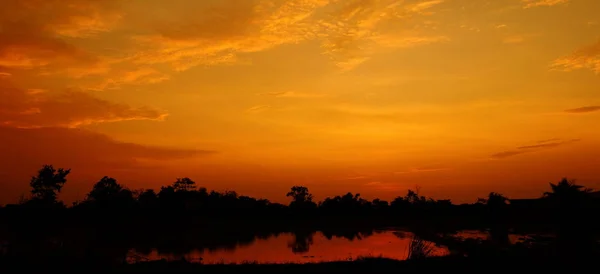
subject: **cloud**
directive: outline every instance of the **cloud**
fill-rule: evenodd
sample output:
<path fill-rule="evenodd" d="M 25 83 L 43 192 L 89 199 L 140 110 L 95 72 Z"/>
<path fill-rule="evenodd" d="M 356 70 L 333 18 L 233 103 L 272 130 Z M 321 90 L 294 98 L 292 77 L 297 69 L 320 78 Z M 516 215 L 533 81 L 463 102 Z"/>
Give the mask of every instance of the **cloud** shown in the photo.
<path fill-rule="evenodd" d="M 362 175 L 356 175 L 358 176 L 354 176 L 344 177 L 337 180 L 358 180 L 367 179 L 370 177 Z"/>
<path fill-rule="evenodd" d="M 396 183 L 389 183 L 376 181 L 372 181 L 365 184 L 364 185 L 379 191 L 398 191 L 407 189 L 407 187 L 401 185 Z"/>
<path fill-rule="evenodd" d="M 45 128 L 23 129 L 7 127 L 0 127 L 0 146 L 4 146 L 3 151 L 12 152 L 15 150 L 29 151 L 34 158 L 37 153 L 40 157 L 35 161 L 43 161 L 47 157 L 48 163 L 53 162 L 51 158 L 58 158 L 60 162 L 72 159 L 74 163 L 82 161 L 85 162 L 105 161 L 109 162 L 111 158 L 115 160 L 128 158 L 129 160 L 138 159 L 144 159 L 161 160 L 187 158 L 199 155 L 206 155 L 215 153 L 215 151 L 206 150 L 184 149 L 176 149 L 156 147 L 116 141 L 105 135 L 82 129 L 56 128 Z M 50 143 L 57 147 L 48 146 Z M 16 149 L 8 149 L 12 147 Z"/>
<path fill-rule="evenodd" d="M 135 69 L 123 71 L 111 74 L 114 76 L 108 76 L 99 84 L 86 87 L 90 90 L 100 91 L 110 89 L 120 89 L 124 85 L 144 85 L 161 83 L 170 79 L 171 77 L 153 68 L 147 67 L 143 67 Z"/>
<path fill-rule="evenodd" d="M 291 91 L 285 91 L 281 92 L 272 92 L 260 93 L 257 95 L 266 96 L 270 96 L 282 98 L 315 98 L 324 97 L 325 95 L 326 94 L 314 93 L 306 93 Z"/>
<path fill-rule="evenodd" d="M 500 25 L 496 25 L 495 28 L 498 29 L 502 29 L 507 27 L 507 25 L 505 24 L 498 24 Z"/>
<path fill-rule="evenodd" d="M 548 139 L 550 140 L 539 141 L 534 145 L 530 145 L 522 146 L 518 147 L 514 150 L 505 151 L 493 154 L 491 157 L 493 159 L 502 159 L 526 153 L 529 153 L 538 151 L 552 148 L 569 144 L 580 141 L 580 139 L 563 140 L 559 139 Z"/>
<path fill-rule="evenodd" d="M 517 147 L 518 150 L 527 150 L 538 149 L 551 148 L 570 143 L 580 141 L 579 139 L 571 139 L 573 140 L 563 141 L 557 141 L 545 143 L 539 143 L 535 145 L 529 145 Z"/>
<path fill-rule="evenodd" d="M 116 0 L 99 1 L 77 0 L 51 0 L 47 1 L 35 0 L 8 0 L 2 2 L 0 13 L 0 67 L 15 69 L 29 69 L 45 67 L 56 64 L 73 67 L 82 67 L 93 66 L 97 61 L 94 56 L 70 43 L 66 38 L 79 37 L 89 37 L 109 30 L 119 20 L 120 16 L 115 8 Z"/>
<path fill-rule="evenodd" d="M 405 4 L 401 1 L 395 0 L 385 1 L 341 1 L 328 20 L 321 20 L 321 34 L 323 38 L 322 47 L 333 62 L 343 71 L 351 70 L 369 60 L 376 47 L 408 47 L 413 45 L 426 44 L 433 42 L 445 41 L 446 39 L 436 36 L 432 38 L 410 33 L 394 32 L 381 33 L 378 29 L 382 24 L 400 20 L 407 20 L 415 16 L 430 15 L 429 10 L 444 1 L 422 1 L 412 4 Z"/>
<path fill-rule="evenodd" d="M 251 107 L 250 108 L 246 110 L 246 112 L 251 113 L 257 113 L 265 111 L 272 107 L 269 105 L 259 105 Z"/>
<path fill-rule="evenodd" d="M 406 48 L 437 43 L 450 41 L 449 37 L 443 36 L 417 36 L 409 37 L 387 36 L 376 36 L 372 38 L 377 44 L 385 47 L 398 48 Z"/>
<path fill-rule="evenodd" d="M 600 111 L 600 106 L 586 106 L 582 107 L 570 109 L 565 110 L 566 113 L 576 114 L 587 113 L 593 112 Z"/>
<path fill-rule="evenodd" d="M 162 120 L 166 117 L 167 113 L 148 107 L 132 107 L 127 105 L 114 103 L 95 97 L 88 93 L 72 90 L 61 92 L 52 92 L 40 90 L 24 90 L 5 82 L 0 82 L 0 121 L 0 125 L 23 128 L 56 127 L 63 127 L 72 128 L 90 124 L 134 120 Z"/>
<path fill-rule="evenodd" d="M 444 1 L 418 1 L 409 5 L 398 0 L 354 1 L 319 0 L 258 1 L 254 0 L 242 1 L 224 0 L 212 5 L 198 5 L 197 12 L 190 16 L 171 21 L 167 20 L 153 22 L 154 31 L 133 37 L 134 41 L 142 46 L 141 50 L 128 60 L 138 64 L 169 64 L 175 71 L 182 71 L 197 66 L 208 66 L 238 63 L 240 55 L 268 50 L 278 46 L 316 40 L 321 42 L 323 52 L 342 69 L 351 69 L 368 60 L 377 39 L 381 40 L 380 33 L 376 31 L 379 23 L 407 19 L 413 16 L 431 14 L 430 9 Z M 396 44 L 403 46 L 424 44 L 440 40 L 436 35 L 432 38 L 413 34 L 406 38 L 404 33 L 387 33 L 387 37 L 395 37 Z M 196 16 L 199 12 L 204 16 Z"/>
<path fill-rule="evenodd" d="M 597 74 L 600 74 L 600 39 L 596 43 L 583 47 L 564 57 L 560 58 L 556 60 L 551 64 L 551 68 L 553 69 L 565 71 L 571 71 L 579 69 L 589 69 L 593 71 Z"/>
<path fill-rule="evenodd" d="M 207 5 L 198 7 L 198 12 L 204 15 L 185 18 L 186 23 L 176 22 L 157 22 L 156 33 L 133 37 L 137 42 L 145 44 L 148 49 L 134 56 L 132 60 L 137 63 L 148 64 L 155 64 L 164 63 L 169 64 L 177 71 L 186 70 L 195 66 L 229 64 L 237 62 L 239 54 L 263 51 L 284 44 L 296 43 L 307 39 L 311 34 L 310 27 L 306 22 L 316 8 L 327 5 L 330 1 L 322 0 L 293 0 L 281 2 L 257 1 L 253 0 L 245 1 L 224 0 L 214 5 Z"/>
<path fill-rule="evenodd" d="M 393 173 L 395 174 L 404 174 L 413 173 L 432 172 L 444 171 L 453 170 L 450 168 L 437 165 L 433 165 L 431 166 L 427 166 L 412 168 L 408 170 L 404 171 L 399 171 Z"/>
<path fill-rule="evenodd" d="M 523 6 L 525 8 L 530 8 L 546 6 L 553 6 L 561 4 L 564 4 L 569 2 L 569 0 L 522 0 Z"/>
<path fill-rule="evenodd" d="M 12 76 L 12 74 L 7 72 L 0 72 L 0 78 L 7 78 Z"/>

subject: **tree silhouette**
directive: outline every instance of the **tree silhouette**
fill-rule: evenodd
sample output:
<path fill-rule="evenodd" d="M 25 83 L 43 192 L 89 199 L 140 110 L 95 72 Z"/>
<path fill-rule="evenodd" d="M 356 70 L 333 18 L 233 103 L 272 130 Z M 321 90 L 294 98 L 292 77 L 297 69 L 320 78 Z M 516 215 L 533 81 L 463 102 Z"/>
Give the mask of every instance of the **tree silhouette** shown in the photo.
<path fill-rule="evenodd" d="M 99 201 L 106 201 L 119 194 L 123 189 L 121 185 L 117 183 L 116 179 L 106 176 L 99 181 L 94 185 L 92 191 L 88 195 L 88 200 Z"/>
<path fill-rule="evenodd" d="M 137 198 L 139 203 L 141 207 L 146 209 L 150 208 L 154 208 L 158 206 L 158 197 L 154 190 L 152 189 L 147 189 L 142 192 Z"/>
<path fill-rule="evenodd" d="M 294 186 L 290 189 L 292 190 L 286 194 L 286 197 L 292 197 L 293 201 L 291 202 L 300 203 L 312 202 L 313 196 L 309 192 L 307 187 L 301 186 Z"/>
<path fill-rule="evenodd" d="M 185 178 L 178 178 L 177 177 L 176 182 L 173 183 L 173 187 L 175 191 L 192 191 L 196 189 L 196 184 L 194 181 L 187 177 L 183 177 Z"/>
<path fill-rule="evenodd" d="M 290 191 L 286 195 L 286 197 L 292 197 L 292 202 L 290 203 L 290 207 L 296 209 L 312 209 L 316 208 L 316 203 L 313 202 L 313 196 L 309 192 L 308 188 L 303 186 L 293 186 Z"/>
<path fill-rule="evenodd" d="M 491 192 L 485 200 L 485 204 L 493 211 L 496 211 L 501 210 L 506 207 L 507 203 L 509 199 L 507 198 L 503 195 L 499 193 L 493 192 Z"/>
<path fill-rule="evenodd" d="M 31 192 L 34 199 L 50 203 L 56 203 L 58 194 L 61 190 L 67 180 L 66 177 L 70 173 L 70 169 L 66 169 L 66 170 L 62 168 L 56 169 L 51 165 L 44 165 L 38 172 L 37 176 L 34 176 L 31 178 L 30 185 L 32 188 Z"/>
<path fill-rule="evenodd" d="M 580 185 L 575 184 L 575 180 L 571 180 L 564 178 L 556 184 L 550 183 L 551 192 L 545 192 L 543 197 L 550 199 L 553 203 L 561 208 L 568 208 L 578 206 L 585 202 L 587 197 L 589 199 L 589 194 L 592 190 Z"/>

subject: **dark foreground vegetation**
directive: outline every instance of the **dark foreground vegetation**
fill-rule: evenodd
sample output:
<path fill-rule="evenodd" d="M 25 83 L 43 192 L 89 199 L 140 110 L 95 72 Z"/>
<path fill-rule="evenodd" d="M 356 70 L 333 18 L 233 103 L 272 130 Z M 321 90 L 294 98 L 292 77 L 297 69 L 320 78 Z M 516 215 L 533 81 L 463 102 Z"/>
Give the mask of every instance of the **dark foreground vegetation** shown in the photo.
<path fill-rule="evenodd" d="M 47 266 L 29 265 L 25 267 L 6 269 L 4 273 L 29 273 L 34 271 L 38 273 L 48 273 L 58 271 L 65 273 L 351 273 L 363 274 L 368 273 L 444 273 L 449 272 L 465 274 L 470 273 L 516 273 L 526 271 L 533 273 L 541 273 L 545 272 L 554 273 L 560 272 L 575 273 L 587 273 L 593 271 L 597 266 L 591 257 L 586 260 L 565 262 L 553 260 L 553 258 L 538 258 L 510 256 L 478 259 L 456 256 L 430 258 L 422 260 L 409 260 L 403 261 L 381 258 L 363 258 L 353 261 L 346 261 L 300 264 L 258 264 L 254 263 L 238 264 L 213 264 L 209 265 L 193 263 L 182 261 L 157 261 L 135 264 L 125 264 L 111 268 L 91 268 L 87 265 L 75 264 L 64 265 L 48 268 Z"/>
<path fill-rule="evenodd" d="M 389 202 L 377 199 L 368 201 L 353 193 L 328 198 L 316 203 L 306 187 L 294 186 L 287 195 L 291 201 L 289 206 L 240 195 L 234 192 L 215 192 L 199 187 L 190 178 L 181 178 L 159 190 L 130 190 L 108 176 L 96 183 L 84 200 L 67 206 L 56 197 L 66 183 L 69 170 L 45 166 L 30 180 L 31 196 L 17 204 L 0 207 L 0 272 L 14 270 L 20 273 L 39 270 L 48 272 L 59 271 L 164 272 L 191 271 L 228 273 L 241 271 L 271 273 L 328 272 L 360 273 L 369 272 L 419 272 L 426 271 L 495 272 L 529 268 L 539 271 L 561 267 L 578 268 L 588 265 L 600 254 L 598 242 L 600 203 L 597 193 L 564 178 L 537 199 L 511 200 L 498 193 L 492 193 L 472 204 L 455 205 L 448 200 L 436 200 L 418 195 L 418 191 L 412 191 Z M 131 262 L 129 250 L 134 249 L 145 255 L 156 249 L 160 253 L 185 254 L 195 249 L 207 250 L 230 249 L 281 233 L 293 233 L 295 239 L 288 247 L 295 253 L 307 252 L 312 242 L 312 235 L 319 230 L 328 238 L 341 237 L 350 239 L 372 235 L 375 229 L 400 226 L 414 233 L 407 262 L 380 258 L 368 258 L 347 262 L 333 262 L 314 264 L 279 264 L 209 265 L 179 261 Z M 485 239 L 463 239 L 452 234 L 461 229 L 475 229 L 486 231 L 489 237 Z M 448 248 L 450 255 L 432 259 L 428 243 L 432 242 Z M 517 244 L 510 242 L 509 233 L 530 234 Z"/>

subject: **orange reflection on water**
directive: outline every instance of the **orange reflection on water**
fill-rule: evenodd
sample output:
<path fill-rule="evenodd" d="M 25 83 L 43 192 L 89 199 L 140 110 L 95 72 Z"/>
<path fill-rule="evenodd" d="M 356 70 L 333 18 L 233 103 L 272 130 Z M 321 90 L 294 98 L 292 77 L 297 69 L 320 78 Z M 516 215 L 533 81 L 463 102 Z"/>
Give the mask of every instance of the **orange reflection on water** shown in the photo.
<path fill-rule="evenodd" d="M 220 249 L 215 251 L 201 250 L 195 250 L 183 256 L 186 260 L 207 263 L 242 263 L 246 262 L 267 263 L 302 263 L 345 260 L 354 259 L 365 256 L 375 256 L 403 260 L 408 256 L 412 234 L 406 232 L 400 237 L 395 235 L 393 231 L 384 231 L 367 236 L 351 240 L 347 238 L 335 237 L 328 239 L 320 232 L 313 234 L 311 242 L 309 237 L 304 237 L 300 242 L 294 234 L 286 233 L 264 239 L 256 239 L 252 244 L 238 247 L 233 250 Z M 173 260 L 182 259 L 182 256 L 177 256 L 170 254 L 161 254 L 154 248 L 151 253 L 143 257 L 148 260 L 158 260 L 162 259 Z M 440 247 L 434 246 L 432 255 L 437 256 L 447 254 L 447 249 Z M 303 248 L 305 252 L 292 252 L 292 246 Z"/>

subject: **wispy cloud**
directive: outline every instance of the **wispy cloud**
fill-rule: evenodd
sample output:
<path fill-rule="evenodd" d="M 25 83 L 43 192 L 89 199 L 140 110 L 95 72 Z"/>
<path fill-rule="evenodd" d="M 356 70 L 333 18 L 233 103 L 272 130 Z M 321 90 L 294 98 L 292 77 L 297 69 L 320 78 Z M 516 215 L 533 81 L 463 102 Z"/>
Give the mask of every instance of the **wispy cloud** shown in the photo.
<path fill-rule="evenodd" d="M 564 4 L 569 2 L 569 0 L 522 0 L 524 9 L 525 8 L 530 8 L 546 6 L 553 6 L 561 4 Z"/>
<path fill-rule="evenodd" d="M 525 41 L 525 39 L 523 36 L 517 35 L 516 36 L 512 36 L 506 37 L 501 41 L 505 44 L 517 44 L 521 43 Z"/>
<path fill-rule="evenodd" d="M 600 111 L 600 106 L 586 106 L 582 107 L 570 109 L 565 110 L 566 113 L 576 114 L 587 113 L 593 112 Z"/>
<path fill-rule="evenodd" d="M 90 90 L 94 90 L 99 91 L 111 89 L 119 89 L 126 85 L 142 85 L 155 84 L 169 80 L 171 77 L 153 68 L 147 67 L 142 67 L 137 69 L 122 71 L 118 71 L 107 77 L 98 84 L 96 85 L 87 86 L 86 88 Z"/>
<path fill-rule="evenodd" d="M 284 98 L 314 98 L 325 97 L 326 95 L 327 94 L 317 93 L 307 93 L 291 91 L 285 91 L 281 92 L 272 92 L 260 93 L 257 95 L 264 96 L 268 96 Z"/>
<path fill-rule="evenodd" d="M 491 159 L 502 159 L 522 154 L 534 152 L 538 151 L 557 147 L 569 144 L 580 141 L 580 139 L 560 140 L 562 139 L 550 139 L 548 140 L 539 141 L 534 145 L 527 145 L 518 147 L 513 150 L 504 151 L 491 155 Z"/>
<path fill-rule="evenodd" d="M 360 176 L 355 176 L 345 177 L 340 180 L 360 180 L 369 178 L 368 176 L 358 175 Z"/>
<path fill-rule="evenodd" d="M 7 126 L 23 128 L 62 127 L 73 128 L 91 124 L 135 120 L 164 120 L 168 114 L 163 111 L 148 107 L 136 107 L 115 103 L 98 98 L 89 93 L 76 90 L 57 91 L 51 92 L 40 89 L 21 89 L 5 82 L 0 82 L 0 117 L 0 124 Z"/>
<path fill-rule="evenodd" d="M 567 71 L 571 71 L 579 69 L 589 69 L 593 71 L 597 74 L 600 74 L 600 39 L 596 43 L 585 46 L 575 51 L 569 55 L 565 56 L 554 61 L 551 65 L 551 69 L 558 70 Z"/>
<path fill-rule="evenodd" d="M 404 186 L 397 183 L 391 183 L 376 181 L 365 183 L 364 186 L 380 191 L 399 191 L 407 189 L 408 188 Z"/>
<path fill-rule="evenodd" d="M 415 173 L 432 172 L 445 171 L 452 170 L 452 168 L 437 165 L 433 165 L 431 166 L 427 166 L 411 168 L 405 171 L 401 171 L 393 172 L 395 174 L 402 174 Z"/>
<path fill-rule="evenodd" d="M 176 22 L 154 22 L 158 27 L 156 32 L 132 37 L 136 42 L 143 45 L 143 49 L 130 59 L 138 64 L 169 64 L 177 71 L 186 70 L 194 66 L 229 64 L 239 62 L 238 56 L 242 54 L 265 51 L 283 45 L 316 40 L 321 43 L 323 52 L 337 65 L 344 70 L 350 70 L 369 59 L 373 46 L 378 46 L 378 40 L 386 46 L 392 45 L 405 47 L 442 41 L 441 37 L 401 33 L 385 33 L 390 37 L 396 37 L 396 42 L 390 44 L 390 38 L 381 39 L 378 27 L 381 23 L 393 20 L 403 20 L 416 16 L 424 16 L 432 14 L 431 9 L 443 0 L 418 1 L 408 4 L 398 0 L 356 1 L 316 0 L 262 1 L 229 1 L 223 1 L 201 10 L 202 17 L 186 18 L 186 23 Z"/>
<path fill-rule="evenodd" d="M 380 35 L 372 38 L 377 44 L 385 47 L 398 48 L 405 48 L 438 43 L 451 41 L 447 36 L 412 36 L 408 37 L 396 36 L 390 36 Z"/>
<path fill-rule="evenodd" d="M 120 12 L 115 7 L 116 0 L 98 1 L 70 0 L 41 2 L 36 0 L 24 0 L 20 1 L 5 1 L 0 12 L 0 59 L 0 66 L 15 69 L 29 69 L 47 67 L 57 64 L 54 68 L 61 67 L 78 67 L 82 68 L 94 65 L 98 60 L 94 55 L 72 44 L 68 38 L 90 37 L 111 30 L 121 17 Z"/>
<path fill-rule="evenodd" d="M 269 105 L 258 105 L 251 107 L 246 110 L 246 112 L 251 113 L 259 113 L 267 110 L 271 108 L 271 106 Z"/>

